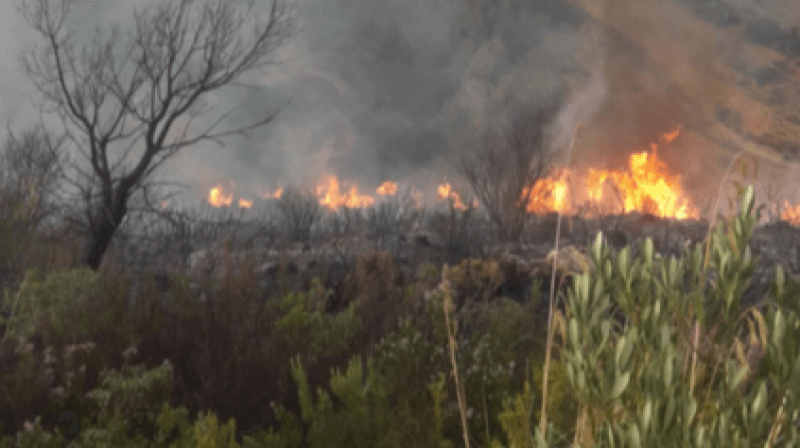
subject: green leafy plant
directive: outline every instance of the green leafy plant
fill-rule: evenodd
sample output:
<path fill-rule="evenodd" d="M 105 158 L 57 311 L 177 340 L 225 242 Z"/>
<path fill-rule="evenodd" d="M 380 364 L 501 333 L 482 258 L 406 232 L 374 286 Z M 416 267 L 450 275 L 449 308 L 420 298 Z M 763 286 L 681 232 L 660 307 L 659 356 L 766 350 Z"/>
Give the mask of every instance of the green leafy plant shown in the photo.
<path fill-rule="evenodd" d="M 276 321 L 276 327 L 289 344 L 294 347 L 296 353 L 307 353 L 314 359 L 322 355 L 333 356 L 344 353 L 352 340 L 359 332 L 361 328 L 361 324 L 355 313 L 358 303 L 351 303 L 345 311 L 332 315 L 325 312 L 325 305 L 328 295 L 332 293 L 323 287 L 319 278 L 315 277 L 312 281 L 312 289 L 308 292 L 293 292 L 284 296 L 276 306 L 285 314 Z"/>
<path fill-rule="evenodd" d="M 367 365 L 367 376 L 364 375 L 364 367 L 359 357 L 355 357 L 350 360 L 347 369 L 343 372 L 335 368 L 331 373 L 330 387 L 332 395 L 320 388 L 316 391 L 317 401 L 313 399 L 300 359 L 292 360 L 292 374 L 298 388 L 302 418 L 308 427 L 307 441 L 313 447 L 344 447 L 403 446 L 399 441 L 397 432 L 392 431 L 392 416 L 385 391 L 380 386 L 372 365 Z"/>
<path fill-rule="evenodd" d="M 784 297 L 782 270 L 777 269 L 775 294 L 766 314 L 753 307 L 740 311 L 740 300 L 756 264 L 747 247 L 759 214 L 755 209 L 752 186 L 743 193 L 741 212 L 725 226 L 719 225 L 710 237 L 707 261 L 699 244 L 682 259 L 663 259 L 655 254 L 651 239 L 640 246 L 640 256 L 633 260 L 627 248 L 613 256 L 599 236 L 590 250 L 596 271 L 575 276 L 574 284 L 566 294 L 567 310 L 564 319 L 562 357 L 573 395 L 580 404 L 574 443 L 583 446 L 691 446 L 704 447 L 743 446 L 788 446 L 797 444 L 797 420 L 800 359 L 797 343 L 799 324 L 797 313 L 779 307 Z M 758 368 L 763 357 L 765 368 Z"/>
<path fill-rule="evenodd" d="M 2 308 L 8 310 L 9 318 L 0 317 L 0 324 L 5 324 L 8 338 L 29 338 L 36 329 L 47 329 L 49 340 L 83 340 L 94 331 L 105 326 L 110 326 L 110 315 L 101 312 L 100 293 L 102 280 L 99 274 L 87 268 L 57 271 L 49 273 L 46 277 L 37 269 L 28 270 L 17 292 L 5 294 L 2 303 Z"/>

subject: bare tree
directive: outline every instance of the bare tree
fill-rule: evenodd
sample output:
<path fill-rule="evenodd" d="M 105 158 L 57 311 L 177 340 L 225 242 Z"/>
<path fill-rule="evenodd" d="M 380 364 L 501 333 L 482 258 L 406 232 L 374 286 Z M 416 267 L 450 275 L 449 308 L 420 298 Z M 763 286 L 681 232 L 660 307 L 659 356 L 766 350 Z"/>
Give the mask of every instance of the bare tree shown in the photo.
<path fill-rule="evenodd" d="M 507 132 L 504 138 L 492 129 L 486 133 L 474 158 L 465 158 L 461 160 L 461 169 L 474 193 L 484 207 L 489 219 L 495 239 L 499 241 L 518 241 L 527 223 L 528 216 L 527 205 L 535 193 L 532 187 L 536 181 L 545 175 L 552 159 L 547 150 L 546 143 L 546 126 L 553 115 L 556 104 L 535 111 L 523 114 Z"/>
<path fill-rule="evenodd" d="M 58 190 L 64 174 L 65 155 L 62 149 L 65 137 L 56 138 L 40 124 L 17 135 L 8 128 L 8 135 L 0 153 L 0 201 L 5 206 L 0 208 L 0 217 L 14 208 L 8 206 L 13 204 L 24 207 L 26 222 L 32 227 L 28 230 L 38 229 L 42 223 L 57 214 L 61 206 L 58 196 Z"/>
<path fill-rule="evenodd" d="M 281 0 L 273 0 L 267 17 L 257 17 L 252 10 L 255 0 L 237 2 L 213 0 L 200 4 L 191 0 L 166 0 L 152 9 L 134 12 L 135 24 L 123 40 L 118 26 L 113 26 L 109 37 L 97 31 L 91 45 L 76 53 L 72 33 L 63 29 L 71 0 L 25 0 L 20 10 L 28 24 L 45 37 L 46 45 L 39 52 L 35 47 L 22 58 L 23 67 L 45 101 L 59 114 L 69 137 L 86 163 L 73 165 L 75 172 L 68 180 L 80 196 L 86 237 L 80 257 L 82 263 L 97 270 L 115 233 L 128 213 L 129 198 L 136 193 L 146 195 L 154 171 L 180 150 L 203 140 L 210 140 L 222 146 L 221 137 L 245 133 L 270 122 L 280 109 L 247 127 L 212 134 L 213 129 L 235 109 L 229 110 L 203 132 L 191 138 L 187 136 L 191 120 L 211 110 L 204 100 L 208 93 L 228 85 L 240 86 L 235 82 L 243 73 L 275 63 L 272 56 L 292 33 L 293 20 Z M 246 41 L 239 35 L 254 16 L 253 39 Z M 143 141 L 144 149 L 140 152 L 131 150 L 138 141 Z M 171 131 L 182 135 L 167 140 Z M 236 5 L 240 3 L 247 5 L 241 11 Z M 188 117 L 188 124 L 180 121 Z"/>
<path fill-rule="evenodd" d="M 287 187 L 277 202 L 278 206 L 283 218 L 284 229 L 290 241 L 297 242 L 308 242 L 311 237 L 311 227 L 323 216 L 323 210 L 317 198 L 312 194 L 295 187 Z"/>

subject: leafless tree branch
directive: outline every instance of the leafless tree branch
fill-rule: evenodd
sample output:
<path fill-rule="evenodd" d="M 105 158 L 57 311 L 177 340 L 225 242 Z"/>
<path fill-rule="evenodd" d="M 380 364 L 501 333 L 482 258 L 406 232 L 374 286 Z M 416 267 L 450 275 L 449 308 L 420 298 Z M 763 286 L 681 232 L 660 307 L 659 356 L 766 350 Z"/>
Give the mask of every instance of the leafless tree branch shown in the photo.
<path fill-rule="evenodd" d="M 61 117 L 70 139 L 75 143 L 90 170 L 74 165 L 76 178 L 69 182 L 85 205 L 84 221 L 89 232 L 80 261 L 94 268 L 98 267 L 114 233 L 128 213 L 128 203 L 135 191 L 147 194 L 147 184 L 155 171 L 180 150 L 204 140 L 211 140 L 224 147 L 220 138 L 247 132 L 271 122 L 282 108 L 248 126 L 223 132 L 211 133 L 219 122 L 228 118 L 230 111 L 224 114 L 202 133 L 189 137 L 189 126 L 172 138 L 178 120 L 188 116 L 189 121 L 210 111 L 205 101 L 210 93 L 233 83 L 245 73 L 275 63 L 274 53 L 293 34 L 294 22 L 284 0 L 273 0 L 268 15 L 260 17 L 252 11 L 256 1 L 232 2 L 225 0 L 209 0 L 196 9 L 193 0 L 167 0 L 150 9 L 135 11 L 133 29 L 124 35 L 115 25 L 106 36 L 97 30 L 92 42 L 77 51 L 71 31 L 65 29 L 65 18 L 69 11 L 69 0 L 24 0 L 19 10 L 29 25 L 45 38 L 45 45 L 31 49 L 22 59 L 23 67 L 46 104 Z M 112 151 L 125 141 L 130 143 L 119 158 L 112 157 Z M 135 160 L 131 155 L 138 141 L 145 147 Z M 250 40 L 240 36 L 251 29 Z"/>

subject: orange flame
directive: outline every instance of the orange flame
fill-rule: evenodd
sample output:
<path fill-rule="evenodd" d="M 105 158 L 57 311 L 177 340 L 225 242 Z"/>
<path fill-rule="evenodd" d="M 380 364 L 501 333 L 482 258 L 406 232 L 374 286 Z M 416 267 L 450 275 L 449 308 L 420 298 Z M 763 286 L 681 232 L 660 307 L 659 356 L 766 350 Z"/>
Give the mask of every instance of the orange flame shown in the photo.
<path fill-rule="evenodd" d="M 376 192 L 382 196 L 390 196 L 394 195 L 397 191 L 398 186 L 397 183 L 387 180 L 380 185 L 377 189 Z"/>
<path fill-rule="evenodd" d="M 592 172 L 588 184 L 591 196 L 596 200 L 603 200 L 603 184 L 607 179 L 612 181 L 621 191 L 624 198 L 624 211 L 628 212 L 636 210 L 645 212 L 662 217 L 675 217 L 681 219 L 687 218 L 695 214 L 685 197 L 681 187 L 679 177 L 669 175 L 664 162 L 657 158 L 657 154 L 643 152 L 632 154 L 629 159 L 629 168 L 627 172 L 602 170 Z"/>
<path fill-rule="evenodd" d="M 253 200 L 243 199 L 245 198 L 240 198 L 238 202 L 239 207 L 242 208 L 251 208 L 252 204 L 253 204 Z"/>
<path fill-rule="evenodd" d="M 688 199 L 682 188 L 680 177 L 670 175 L 666 165 L 657 155 L 657 145 L 651 143 L 651 152 L 634 153 L 629 157 L 627 170 L 600 170 L 590 169 L 579 177 L 573 170 L 555 170 L 546 178 L 538 180 L 533 186 L 529 198 L 527 211 L 538 213 L 556 211 L 571 212 L 576 205 L 578 199 L 574 194 L 568 198 L 569 188 L 564 178 L 566 174 L 583 180 L 585 193 L 591 203 L 602 206 L 607 202 L 613 202 L 613 198 L 604 197 L 606 185 L 615 186 L 621 192 L 624 212 L 639 211 L 662 217 L 672 217 L 682 219 L 697 216 L 697 212 Z M 680 126 L 678 128 L 661 136 L 661 141 L 670 142 L 676 139 L 680 133 Z M 528 194 L 527 188 L 522 195 L 523 200 Z"/>
<path fill-rule="evenodd" d="M 439 184 L 437 188 L 439 198 L 444 200 L 447 199 L 452 199 L 454 208 L 462 210 L 466 210 L 467 206 L 463 203 L 461 198 L 458 193 L 453 190 L 450 183 Z M 477 206 L 477 200 L 473 201 L 473 206 Z"/>
<path fill-rule="evenodd" d="M 531 188 L 524 188 L 521 195 L 523 200 L 527 197 L 528 201 L 526 209 L 529 213 L 544 213 L 554 211 L 567 211 L 567 195 L 569 191 L 567 183 L 564 178 L 568 171 L 564 169 L 555 169 L 549 177 L 538 180 Z"/>
<path fill-rule="evenodd" d="M 793 225 L 800 226 L 800 204 L 793 206 L 788 203 L 788 201 L 784 201 L 784 208 L 781 213 L 781 219 L 788 222 Z"/>
<path fill-rule="evenodd" d="M 208 201 L 211 205 L 215 207 L 228 206 L 232 203 L 233 198 L 233 194 L 224 194 L 222 189 L 222 185 L 218 184 L 217 186 L 211 188 L 209 192 Z"/>
<path fill-rule="evenodd" d="M 316 190 L 317 196 L 320 196 L 320 203 L 325 206 L 331 209 L 335 209 L 341 206 L 354 207 L 362 207 L 372 205 L 376 200 L 370 196 L 358 194 L 358 188 L 354 185 L 350 185 L 349 191 L 342 193 L 339 190 L 339 181 L 337 177 L 332 175 L 325 175 L 322 182 L 317 186 Z"/>

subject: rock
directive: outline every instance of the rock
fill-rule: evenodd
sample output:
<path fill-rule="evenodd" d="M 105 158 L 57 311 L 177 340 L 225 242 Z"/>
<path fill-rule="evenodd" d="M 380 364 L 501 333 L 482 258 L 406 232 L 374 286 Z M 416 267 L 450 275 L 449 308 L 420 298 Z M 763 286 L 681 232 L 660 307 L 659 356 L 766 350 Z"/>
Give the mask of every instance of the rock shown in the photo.
<path fill-rule="evenodd" d="M 555 249 L 550 251 L 544 261 L 544 266 L 546 266 L 548 273 L 552 268 L 555 259 L 557 265 L 556 270 L 561 273 L 588 273 L 594 269 L 591 259 L 574 246 L 570 245 L 558 249 L 557 258 Z"/>

